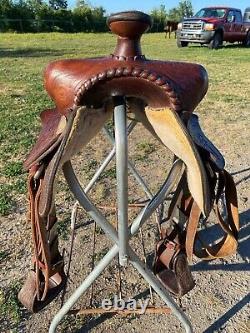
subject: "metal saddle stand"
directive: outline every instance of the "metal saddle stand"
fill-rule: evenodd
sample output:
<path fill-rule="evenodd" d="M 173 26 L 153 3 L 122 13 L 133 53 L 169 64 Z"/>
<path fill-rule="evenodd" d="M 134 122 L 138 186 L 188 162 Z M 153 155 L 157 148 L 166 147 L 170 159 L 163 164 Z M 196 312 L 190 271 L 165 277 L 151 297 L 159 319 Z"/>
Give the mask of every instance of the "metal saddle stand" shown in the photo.
<path fill-rule="evenodd" d="M 169 291 L 179 297 L 191 290 L 194 286 L 187 259 L 191 262 L 193 253 L 199 258 L 207 260 L 224 257 L 236 252 L 239 226 L 236 191 L 234 181 L 224 168 L 224 160 L 221 154 L 206 137 L 199 126 L 198 118 L 193 112 L 206 93 L 208 85 L 207 73 L 201 65 L 177 62 L 147 60 L 141 51 L 140 42 L 141 35 L 152 25 L 151 17 L 143 13 L 134 11 L 115 14 L 108 18 L 108 24 L 112 32 L 118 35 L 117 43 L 114 53 L 107 57 L 87 59 L 60 60 L 49 64 L 45 72 L 45 87 L 57 107 L 41 112 L 42 128 L 37 141 L 24 164 L 29 173 L 28 188 L 30 207 L 29 219 L 31 223 L 32 236 L 34 248 L 33 267 L 19 293 L 19 299 L 31 312 L 38 312 L 54 299 L 65 286 L 68 277 L 64 272 L 64 262 L 58 248 L 57 221 L 54 202 L 55 180 L 58 170 L 62 168 L 67 183 L 76 200 L 111 240 L 114 244 L 105 256 L 100 260 L 87 277 L 57 313 L 50 326 L 49 332 L 53 333 L 60 322 L 85 291 L 89 288 L 117 255 L 120 265 L 124 267 L 131 263 L 134 267 L 166 304 L 182 324 L 187 332 L 192 332 L 192 327 L 186 315 L 170 296 Z M 170 149 L 176 157 L 168 175 L 160 189 L 153 195 L 142 178 L 128 159 L 128 136 L 138 120 L 163 144 Z M 164 202 L 174 190 L 168 210 L 167 222 L 172 220 L 177 210 L 182 217 L 172 230 L 162 228 L 163 222 L 159 220 L 161 240 L 157 243 L 153 273 L 137 255 L 129 243 L 133 235 L 141 231 L 141 227 Z M 81 187 L 70 161 L 103 127 L 106 134 L 114 146 L 84 191 Z M 117 230 L 88 198 L 87 193 L 115 155 L 116 157 L 117 208 Z M 128 182 L 128 168 L 142 187 L 149 199 L 133 221 L 129 225 Z M 223 238 L 215 244 L 207 245 L 199 237 L 197 230 L 199 223 L 208 217 L 214 207 L 220 225 L 224 232 Z M 226 203 L 227 219 L 223 218 L 217 205 L 224 194 Z M 114 138 L 104 125 L 113 114 L 114 121 Z M 195 244 L 197 237 L 202 245 L 198 248 Z M 133 116 L 128 126 L 127 119 L 132 112 Z M 76 204 L 71 215 L 74 222 Z"/>
<path fill-rule="evenodd" d="M 151 192 L 142 178 L 128 159 L 128 142 L 127 137 L 136 125 L 134 120 L 127 126 L 126 96 L 114 96 L 114 121 L 115 137 L 113 138 L 107 127 L 104 127 L 104 132 L 114 146 L 110 153 L 96 172 L 92 179 L 84 190 L 78 181 L 70 162 L 66 162 L 63 167 L 63 173 L 70 189 L 77 201 L 94 220 L 104 231 L 107 236 L 114 242 L 114 245 L 102 259 L 98 263 L 91 272 L 65 303 L 56 315 L 52 321 L 49 329 L 49 333 L 54 333 L 57 327 L 61 321 L 79 299 L 90 287 L 117 255 L 119 256 L 119 265 L 126 267 L 130 262 L 134 267 L 162 299 L 182 324 L 186 332 L 193 332 L 190 321 L 180 307 L 178 306 L 165 288 L 152 272 L 140 259 L 129 245 L 129 241 L 132 236 L 137 233 L 142 226 L 165 200 L 172 190 L 173 178 L 171 172 L 161 188 L 154 196 Z M 118 231 L 107 221 L 103 215 L 88 198 L 87 193 L 92 187 L 114 156 L 116 156 L 117 201 L 118 219 Z M 129 169 L 150 200 L 135 219 L 128 229 L 128 169 Z M 123 14 L 126 18 L 125 23 L 131 15 L 133 21 L 133 12 L 128 12 Z M 72 217 L 76 211 L 72 210 Z M 112 16 L 109 21 L 112 22 Z"/>
<path fill-rule="evenodd" d="M 175 302 L 161 283 L 139 258 L 129 244 L 129 240 L 133 235 L 137 233 L 142 226 L 149 218 L 166 198 L 170 192 L 173 179 L 169 176 L 160 189 L 154 197 L 145 183 L 128 159 L 128 153 L 127 134 L 129 134 L 136 123 L 131 122 L 127 130 L 126 105 L 123 98 L 117 98 L 117 104 L 114 109 L 115 145 L 86 188 L 83 190 L 77 179 L 70 162 L 65 163 L 63 169 L 64 175 L 70 189 L 79 203 L 85 210 L 104 231 L 105 233 L 115 244 L 108 252 L 70 297 L 55 316 L 50 326 L 49 332 L 53 333 L 60 322 L 84 293 L 94 282 L 117 255 L 119 256 L 119 264 L 126 267 L 130 262 L 169 307 L 180 321 L 187 332 L 193 332 L 192 327 L 187 317 L 180 307 Z M 101 173 L 111 160 L 116 154 L 117 199 L 118 217 L 118 233 L 115 229 L 89 199 L 87 193 L 94 184 Z M 128 168 L 142 187 L 150 199 L 148 203 L 135 219 L 128 229 Z M 107 128 L 104 129 L 107 135 L 113 142 L 113 140 Z"/>

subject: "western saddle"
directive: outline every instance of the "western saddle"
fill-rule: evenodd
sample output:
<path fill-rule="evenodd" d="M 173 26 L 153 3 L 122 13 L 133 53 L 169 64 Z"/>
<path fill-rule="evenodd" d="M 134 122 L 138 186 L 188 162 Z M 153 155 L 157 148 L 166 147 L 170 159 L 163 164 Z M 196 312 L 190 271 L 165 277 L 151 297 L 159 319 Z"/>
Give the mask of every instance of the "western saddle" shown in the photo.
<path fill-rule="evenodd" d="M 168 210 L 168 215 L 161 227 L 161 238 L 156 247 L 156 253 L 153 271 L 171 293 L 180 296 L 193 288 L 194 284 L 188 264 L 191 260 L 193 253 L 198 257 L 207 260 L 224 257 L 236 252 L 239 224 L 236 189 L 233 179 L 224 168 L 224 159 L 217 149 L 204 134 L 199 126 L 198 117 L 193 112 L 207 92 L 208 82 L 207 72 L 201 65 L 189 63 L 149 60 L 141 53 L 140 36 L 152 26 L 151 18 L 143 13 L 135 11 L 118 13 L 109 17 L 107 23 L 112 32 L 118 35 L 117 44 L 113 54 L 108 56 L 88 59 L 75 59 L 55 61 L 49 64 L 45 72 L 45 88 L 55 104 L 55 108 L 46 110 L 41 113 L 42 129 L 36 142 L 24 164 L 28 172 L 29 220 L 32 232 L 33 250 L 33 268 L 19 294 L 19 299 L 29 311 L 37 312 L 49 303 L 64 288 L 66 281 L 63 258 L 58 249 L 57 221 L 54 200 L 56 189 L 56 177 L 59 169 L 86 145 L 101 129 L 105 123 L 112 117 L 115 97 L 124 96 L 126 100 L 127 112 L 140 122 L 151 132 L 153 136 L 172 151 L 176 158 L 182 165 L 178 183 Z M 225 233 L 223 238 L 213 245 L 207 245 L 199 238 L 198 225 L 210 214 L 211 210 L 215 211 L 219 224 Z M 172 218 L 177 209 L 184 217 L 185 223 L 181 225 Z M 226 219 L 219 209 L 219 201 L 224 196 Z"/>

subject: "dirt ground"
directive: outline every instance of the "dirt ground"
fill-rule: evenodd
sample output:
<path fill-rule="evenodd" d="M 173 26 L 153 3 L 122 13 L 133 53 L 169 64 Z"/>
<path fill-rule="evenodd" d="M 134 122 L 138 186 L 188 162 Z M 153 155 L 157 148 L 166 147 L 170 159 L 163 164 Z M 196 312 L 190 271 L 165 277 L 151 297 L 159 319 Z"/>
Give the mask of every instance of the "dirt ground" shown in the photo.
<path fill-rule="evenodd" d="M 250 232 L 249 185 L 250 160 L 249 147 L 249 130 L 239 122 L 227 127 L 224 123 L 224 129 L 210 126 L 215 119 L 201 116 L 202 124 L 207 134 L 221 150 L 227 161 L 227 170 L 233 174 L 237 185 L 241 226 L 238 253 L 230 258 L 208 262 L 201 262 L 195 259 L 191 269 L 197 285 L 190 293 L 182 298 L 182 306 L 192 323 L 195 332 L 209 332 L 243 333 L 250 332 L 249 308 L 249 289 L 250 251 L 249 236 Z M 20 196 L 16 212 L 1 220 L 1 247 L 8 255 L 1 262 L 1 283 L 3 287 L 9 285 L 11 281 L 23 282 L 30 267 L 30 226 L 25 223 L 26 210 L 25 203 L 25 195 Z M 59 325 L 58 332 L 152 332 L 183 332 L 184 330 L 173 315 L 153 314 L 151 315 L 131 315 L 127 316 L 111 315 L 68 317 Z M 139 123 L 130 136 L 130 157 L 153 192 L 160 186 L 169 169 L 172 156 L 163 146 L 162 148 Z M 69 282 L 66 299 L 91 270 L 93 239 L 93 221 L 80 209 L 77 221 L 77 227 Z M 22 308 L 19 320 L 13 323 L 8 317 L 0 319 L 1 332 L 47 332 L 50 322 L 60 307 L 61 296 L 41 312 L 32 315 Z M 84 153 L 76 157 L 73 163 L 83 185 L 87 184 L 95 169 L 110 150 L 110 145 L 102 133 L 87 146 Z M 74 200 L 68 190 L 62 175 L 58 182 L 58 193 L 56 198 L 61 247 L 66 249 L 65 259 L 67 263 L 70 242 L 70 213 Z M 93 298 L 93 305 L 98 306 L 103 298 L 110 298 L 117 294 L 118 261 L 113 259 L 112 265 L 108 267 L 94 285 Z M 107 206 L 115 203 L 114 191 L 116 186 L 114 168 L 114 164 L 110 164 L 104 175 L 90 193 L 90 197 L 98 204 Z M 149 297 L 148 286 L 139 276 L 130 264 L 127 270 L 121 269 L 123 297 Z M 157 226 L 154 217 L 143 226 L 143 233 L 148 263 L 152 264 L 155 242 L 158 238 Z M 112 244 L 105 236 L 101 230 L 97 227 L 96 238 L 96 248 L 94 258 L 96 263 L 105 254 Z M 146 197 L 138 185 L 130 175 L 129 180 L 129 201 Z M 131 243 L 138 254 L 144 258 L 139 234 Z M 77 304 L 76 308 L 89 306 L 90 297 L 89 290 Z M 105 211 L 108 219 L 114 224 L 116 219 L 114 211 Z M 130 214 L 130 220 L 136 216 L 139 210 L 132 210 Z M 163 304 L 154 293 L 155 305 Z M 211 226 L 209 233 L 215 233 L 216 227 Z M 241 136 L 236 135 L 241 131 Z"/>

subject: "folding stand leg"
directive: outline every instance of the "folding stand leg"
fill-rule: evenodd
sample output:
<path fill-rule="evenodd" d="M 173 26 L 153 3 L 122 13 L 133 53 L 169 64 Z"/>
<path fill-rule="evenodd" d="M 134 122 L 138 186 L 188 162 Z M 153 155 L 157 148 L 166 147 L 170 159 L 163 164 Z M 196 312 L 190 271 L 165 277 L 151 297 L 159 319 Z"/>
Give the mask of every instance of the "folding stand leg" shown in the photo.
<path fill-rule="evenodd" d="M 116 159 L 117 194 L 118 218 L 118 227 L 119 249 L 119 262 L 121 266 L 127 266 L 128 262 L 128 195 L 128 149 L 127 136 L 126 113 L 126 106 L 124 98 L 117 96 L 114 99 L 115 108 L 114 106 L 115 133 Z"/>
<path fill-rule="evenodd" d="M 134 177 L 147 195 L 150 200 L 153 196 L 153 195 L 146 184 L 143 179 L 140 175 L 136 170 L 134 166 L 131 162 L 132 161 L 128 160 L 128 167 Z M 115 144 L 115 141 L 113 137 L 107 128 L 104 125 L 104 131 L 107 136 L 112 144 Z M 136 124 L 136 123 L 137 122 L 133 121 L 129 124 L 128 129 L 128 135 L 132 131 Z M 111 150 L 113 151 L 113 150 L 115 147 Z M 114 153 L 115 155 L 115 152 Z M 99 170 L 98 171 L 99 173 Z"/>
<path fill-rule="evenodd" d="M 111 161 L 115 155 L 116 151 L 116 149 L 115 144 L 114 146 L 103 162 L 94 175 L 84 190 L 86 194 L 92 187 L 98 179 L 101 174 L 105 169 Z M 128 164 L 132 172 L 135 176 L 136 178 L 138 175 L 138 182 L 140 179 L 140 184 L 144 183 L 140 176 L 137 173 L 132 164 L 128 161 Z M 106 135 L 108 136 L 111 141 L 112 145 L 113 144 L 115 143 L 113 138 L 110 133 L 108 129 L 104 126 L 103 130 Z M 131 131 L 132 131 L 136 124 L 134 121 L 132 121 L 127 128 L 127 135 L 129 135 Z M 148 188 L 146 186 L 146 188 L 144 190 Z M 131 168 L 130 166 L 131 164 Z"/>
<path fill-rule="evenodd" d="M 118 232 L 115 229 L 105 218 L 102 214 L 91 202 L 81 187 L 75 175 L 70 162 L 65 163 L 63 169 L 66 180 L 75 197 L 81 205 L 97 223 L 111 239 L 115 244 L 96 266 L 79 287 L 75 291 L 55 316 L 52 321 L 49 329 L 49 333 L 54 333 L 58 325 L 63 318 L 82 295 L 93 283 L 110 263 L 116 255 L 125 255 L 127 260 L 129 260 L 136 269 L 153 288 L 172 311 L 184 327 L 186 332 L 193 333 L 192 327 L 187 317 L 170 296 L 168 292 L 162 284 L 146 266 L 144 265 L 128 243 L 129 238 L 139 230 L 142 225 L 152 214 L 157 207 L 162 203 L 166 196 L 173 188 L 175 182 L 180 177 L 183 166 L 182 161 L 176 160 L 171 170 L 168 177 L 158 192 L 150 201 L 147 206 L 143 208 L 133 222 L 130 228 L 128 228 L 126 217 L 126 212 L 122 217 L 118 226 Z M 123 118 L 126 114 L 125 102 L 123 106 L 116 109 L 118 118 L 118 133 L 115 135 L 121 135 L 126 136 L 126 123 Z M 122 171 L 120 176 L 124 177 L 119 186 L 126 184 L 127 150 L 123 147 L 122 151 L 126 153 L 126 157 L 120 162 L 121 154 L 118 154 L 117 159 Z M 122 229 L 119 229 L 121 225 L 126 234 L 123 239 L 121 235 Z M 120 210 L 123 204 L 126 208 L 127 201 L 120 203 Z M 123 199 L 124 192 L 120 192 L 120 200 Z M 126 144 L 126 141 L 120 141 L 120 145 Z M 117 107 L 122 105 L 121 103 L 117 103 Z M 117 126 L 117 121 L 114 125 Z"/>

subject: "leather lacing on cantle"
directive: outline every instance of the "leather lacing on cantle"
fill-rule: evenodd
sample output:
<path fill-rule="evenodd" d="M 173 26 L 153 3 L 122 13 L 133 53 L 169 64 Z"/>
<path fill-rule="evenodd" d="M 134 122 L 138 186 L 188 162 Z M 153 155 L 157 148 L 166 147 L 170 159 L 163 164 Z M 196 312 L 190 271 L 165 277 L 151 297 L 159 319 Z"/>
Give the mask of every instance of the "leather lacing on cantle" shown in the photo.
<path fill-rule="evenodd" d="M 115 78 L 124 77 L 133 77 L 146 80 L 154 84 L 159 87 L 165 92 L 169 99 L 170 103 L 170 108 L 174 111 L 178 112 L 182 110 L 182 105 L 180 100 L 174 87 L 173 83 L 170 79 L 165 76 L 160 75 L 155 72 L 151 71 L 138 67 L 122 67 L 112 68 L 99 73 L 93 76 L 84 82 L 78 90 L 75 95 L 73 108 L 78 108 L 81 104 L 81 99 L 85 93 L 99 82 L 104 81 L 111 80 Z"/>

